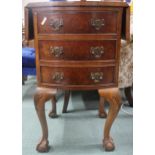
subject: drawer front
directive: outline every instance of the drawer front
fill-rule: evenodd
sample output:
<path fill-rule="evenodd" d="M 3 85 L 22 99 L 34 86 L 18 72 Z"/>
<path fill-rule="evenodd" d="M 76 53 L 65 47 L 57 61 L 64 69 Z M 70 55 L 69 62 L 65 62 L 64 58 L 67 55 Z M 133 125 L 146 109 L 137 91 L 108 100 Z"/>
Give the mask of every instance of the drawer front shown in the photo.
<path fill-rule="evenodd" d="M 48 33 L 61 34 L 66 33 L 70 34 L 87 33 L 117 33 L 117 18 L 118 14 L 117 11 L 112 11 L 94 12 L 96 11 L 90 12 L 72 12 L 67 11 L 65 12 L 43 12 L 38 14 L 38 32 L 41 33 Z"/>
<path fill-rule="evenodd" d="M 94 86 L 101 85 L 103 86 L 109 84 L 114 84 L 115 82 L 114 78 L 115 74 L 115 68 L 114 66 L 106 67 L 65 67 L 67 68 L 61 67 L 48 67 L 42 66 L 41 69 L 41 83 L 53 85 L 57 86 L 59 85 L 63 86 L 68 85 L 92 85 Z"/>
<path fill-rule="evenodd" d="M 116 51 L 116 40 L 109 40 L 95 41 L 91 40 L 93 41 L 39 41 L 39 53 L 40 59 L 47 60 L 110 60 L 115 59 Z"/>

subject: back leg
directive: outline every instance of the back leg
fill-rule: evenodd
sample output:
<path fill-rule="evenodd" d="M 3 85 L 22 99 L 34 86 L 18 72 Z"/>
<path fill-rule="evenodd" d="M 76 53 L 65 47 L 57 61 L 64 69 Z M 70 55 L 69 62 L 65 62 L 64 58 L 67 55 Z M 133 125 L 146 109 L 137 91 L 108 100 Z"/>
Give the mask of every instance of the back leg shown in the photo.
<path fill-rule="evenodd" d="M 126 87 L 128 88 L 124 88 L 125 95 L 129 103 L 130 107 L 133 107 L 133 98 L 131 93 L 132 89 L 132 87 Z"/>
<path fill-rule="evenodd" d="M 64 103 L 62 113 L 67 113 L 67 109 L 69 101 L 71 91 L 70 90 L 66 90 L 64 96 L 65 94 L 64 99 Z"/>
<path fill-rule="evenodd" d="M 107 116 L 107 114 L 105 110 L 104 105 L 105 101 L 103 97 L 100 97 L 99 106 L 99 110 L 98 114 L 100 118 L 106 118 Z"/>
<path fill-rule="evenodd" d="M 52 107 L 52 108 L 50 112 L 49 113 L 49 117 L 52 118 L 57 118 L 58 117 L 57 112 L 56 104 L 57 100 L 56 102 L 56 97 L 54 96 L 53 95 L 51 99 Z"/>

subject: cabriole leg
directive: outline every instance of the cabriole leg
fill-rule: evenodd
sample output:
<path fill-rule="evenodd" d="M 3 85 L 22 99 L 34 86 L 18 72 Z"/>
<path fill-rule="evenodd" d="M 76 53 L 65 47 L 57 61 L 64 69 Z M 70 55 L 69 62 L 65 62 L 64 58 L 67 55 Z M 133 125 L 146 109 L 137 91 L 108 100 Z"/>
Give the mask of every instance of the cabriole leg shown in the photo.
<path fill-rule="evenodd" d="M 113 151 L 115 148 L 114 142 L 110 135 L 110 131 L 113 123 L 118 113 L 121 106 L 121 99 L 120 95 L 119 90 L 118 88 L 109 88 L 107 89 L 103 89 L 99 90 L 100 97 L 103 98 L 108 101 L 110 105 L 109 110 L 105 124 L 104 131 L 103 147 L 104 147 L 106 151 Z"/>
<path fill-rule="evenodd" d="M 56 93 L 56 90 L 47 88 L 42 88 L 38 87 L 34 95 L 34 103 L 37 114 L 41 125 L 42 131 L 42 137 L 36 148 L 37 151 L 42 152 L 46 152 L 49 150 L 48 133 L 48 129 L 45 113 L 45 105 L 46 101 L 50 100 Z"/>

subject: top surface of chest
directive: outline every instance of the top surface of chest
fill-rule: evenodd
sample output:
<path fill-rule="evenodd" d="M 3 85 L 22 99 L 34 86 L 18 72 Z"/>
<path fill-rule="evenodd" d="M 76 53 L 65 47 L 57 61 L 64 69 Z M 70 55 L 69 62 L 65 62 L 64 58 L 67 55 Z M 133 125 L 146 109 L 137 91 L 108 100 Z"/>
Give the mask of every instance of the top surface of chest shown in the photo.
<path fill-rule="evenodd" d="M 65 1 L 61 1 L 45 2 L 29 3 L 26 7 L 32 8 L 43 7 L 53 7 L 62 6 L 60 7 L 65 6 L 65 7 L 68 6 L 70 7 L 77 6 L 83 7 L 88 6 L 109 6 L 118 7 L 116 6 L 122 7 L 126 7 L 129 5 L 123 0 L 105 0 L 89 1 L 90 0 L 86 1 L 88 0 L 71 1 L 63 0 Z"/>

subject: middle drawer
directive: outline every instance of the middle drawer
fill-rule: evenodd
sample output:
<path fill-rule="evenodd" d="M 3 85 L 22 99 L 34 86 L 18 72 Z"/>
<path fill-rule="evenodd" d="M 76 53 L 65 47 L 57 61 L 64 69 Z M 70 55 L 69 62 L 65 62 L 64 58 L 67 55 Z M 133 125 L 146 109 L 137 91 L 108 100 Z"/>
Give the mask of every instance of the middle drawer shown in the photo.
<path fill-rule="evenodd" d="M 102 40 L 98 41 L 94 40 L 84 41 L 48 41 L 40 40 L 39 43 L 39 56 L 40 60 L 114 60 L 116 57 L 116 40 Z"/>

